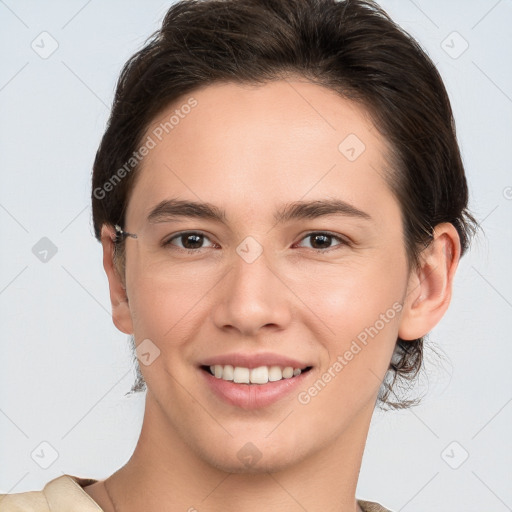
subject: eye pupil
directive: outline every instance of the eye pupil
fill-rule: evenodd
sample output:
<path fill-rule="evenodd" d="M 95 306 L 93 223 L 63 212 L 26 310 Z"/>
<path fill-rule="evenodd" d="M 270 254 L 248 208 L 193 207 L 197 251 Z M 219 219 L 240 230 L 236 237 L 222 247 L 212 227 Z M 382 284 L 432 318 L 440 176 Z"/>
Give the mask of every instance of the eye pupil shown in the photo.
<path fill-rule="evenodd" d="M 315 248 L 325 248 L 326 243 L 328 247 L 330 245 L 331 237 L 330 235 L 320 234 L 314 234 L 316 235 L 311 235 L 312 238 L 315 242 L 311 244 Z M 324 243 L 320 242 L 321 247 L 316 247 L 317 244 L 316 241 L 319 239 L 323 240 Z"/>
<path fill-rule="evenodd" d="M 184 247 L 188 249 L 199 248 L 201 248 L 202 241 L 203 237 L 203 235 L 195 234 L 185 234 L 181 236 L 181 240 Z M 192 247 L 189 246 L 189 241 L 192 240 Z"/>
<path fill-rule="evenodd" d="M 202 244 L 203 246 L 205 235 L 198 232 L 185 232 L 180 235 L 176 235 L 163 245 L 171 245 L 173 240 L 180 240 L 183 249 L 196 252 L 195 249 L 203 249 Z M 320 251 L 323 249 L 330 249 L 332 244 L 333 239 L 339 239 L 339 237 L 326 233 L 316 232 L 318 233 L 311 233 L 305 237 L 305 239 L 310 238 L 311 248 Z"/>

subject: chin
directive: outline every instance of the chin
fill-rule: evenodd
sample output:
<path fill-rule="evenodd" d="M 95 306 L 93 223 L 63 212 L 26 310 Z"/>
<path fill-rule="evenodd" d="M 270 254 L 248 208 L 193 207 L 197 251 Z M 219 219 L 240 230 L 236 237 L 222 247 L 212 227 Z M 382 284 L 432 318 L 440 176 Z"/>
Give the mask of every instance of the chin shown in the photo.
<path fill-rule="evenodd" d="M 281 454 L 282 455 L 270 454 L 266 458 L 262 456 L 260 460 L 240 460 L 236 457 L 226 457 L 225 455 L 217 457 L 213 453 L 209 457 L 204 452 L 202 455 L 203 461 L 217 469 L 227 473 L 242 474 L 259 474 L 274 473 L 285 470 L 299 462 L 289 455 Z"/>
<path fill-rule="evenodd" d="M 224 472 L 240 474 L 261 474 L 285 470 L 300 463 L 307 455 L 304 451 L 303 444 L 296 445 L 288 440 L 275 439 L 271 440 L 258 435 L 252 443 L 245 435 L 242 439 L 235 437 L 224 443 L 213 443 L 207 446 L 204 442 L 194 444 L 193 448 L 199 458 L 208 465 Z"/>

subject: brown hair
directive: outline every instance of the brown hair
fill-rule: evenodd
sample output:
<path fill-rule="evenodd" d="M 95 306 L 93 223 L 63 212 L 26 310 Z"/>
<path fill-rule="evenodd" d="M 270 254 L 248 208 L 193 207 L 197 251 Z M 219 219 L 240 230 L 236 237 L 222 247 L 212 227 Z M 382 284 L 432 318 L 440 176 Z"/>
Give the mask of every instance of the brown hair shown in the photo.
<path fill-rule="evenodd" d="M 174 101 L 198 88 L 217 82 L 227 82 L 261 84 L 295 74 L 364 106 L 377 128 L 391 147 L 390 165 L 385 177 L 401 206 L 405 244 L 410 268 L 418 265 L 421 252 L 431 241 L 434 227 L 439 223 L 450 221 L 458 231 L 463 255 L 479 225 L 467 209 L 468 189 L 455 132 L 455 126 L 449 99 L 441 78 L 433 63 L 414 39 L 393 22 L 375 2 L 368 0 L 182 0 L 171 6 L 164 18 L 161 28 L 150 37 L 143 48 L 131 57 L 123 68 L 118 81 L 111 114 L 94 162 L 92 182 L 92 204 L 95 235 L 99 241 L 102 224 L 124 226 L 124 215 L 138 167 L 135 155 L 151 122 Z M 407 407 L 419 400 L 402 400 L 396 395 L 397 386 L 407 386 L 418 373 L 423 361 L 423 338 L 407 341 L 398 338 L 392 360 L 379 394 L 380 406 Z M 124 274 L 124 247 L 121 242 L 116 245 L 116 261 Z M 145 384 L 137 362 L 137 380 L 131 391 L 145 390 Z"/>

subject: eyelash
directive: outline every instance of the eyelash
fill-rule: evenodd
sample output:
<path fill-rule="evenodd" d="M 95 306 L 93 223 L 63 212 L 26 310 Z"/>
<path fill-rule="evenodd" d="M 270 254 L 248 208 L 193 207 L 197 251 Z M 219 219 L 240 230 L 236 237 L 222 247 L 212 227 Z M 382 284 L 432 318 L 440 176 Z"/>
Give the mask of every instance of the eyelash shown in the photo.
<path fill-rule="evenodd" d="M 311 248 L 309 249 L 317 253 L 324 253 L 329 252 L 332 250 L 336 250 L 336 247 L 351 246 L 350 242 L 346 239 L 338 235 L 325 231 L 314 231 L 308 233 L 302 237 L 300 241 L 305 239 L 314 235 L 324 235 L 330 238 L 334 239 L 340 243 L 336 246 L 325 249 L 317 249 Z M 172 241 L 180 238 L 186 235 L 199 235 L 209 240 L 208 236 L 201 232 L 195 231 L 185 231 L 174 235 L 169 239 L 161 244 L 164 247 L 168 247 L 172 245 Z M 191 254 L 197 254 L 203 249 L 208 249 L 204 247 L 194 249 L 189 249 L 177 246 L 173 247 L 179 250 Z"/>

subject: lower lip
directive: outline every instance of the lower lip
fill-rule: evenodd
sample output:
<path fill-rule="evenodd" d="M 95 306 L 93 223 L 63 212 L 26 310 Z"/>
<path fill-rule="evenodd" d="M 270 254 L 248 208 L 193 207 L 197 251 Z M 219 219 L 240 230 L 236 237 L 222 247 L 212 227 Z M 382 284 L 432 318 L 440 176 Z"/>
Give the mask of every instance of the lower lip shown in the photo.
<path fill-rule="evenodd" d="M 304 381 L 311 370 L 294 377 L 264 384 L 240 384 L 218 378 L 203 369 L 199 369 L 210 388 L 219 397 L 226 402 L 234 406 L 249 410 L 261 408 L 268 406 L 276 402 L 295 391 Z"/>

